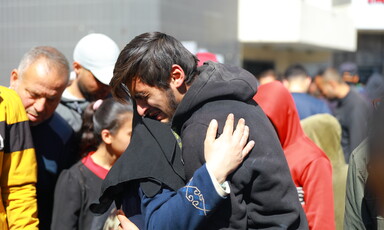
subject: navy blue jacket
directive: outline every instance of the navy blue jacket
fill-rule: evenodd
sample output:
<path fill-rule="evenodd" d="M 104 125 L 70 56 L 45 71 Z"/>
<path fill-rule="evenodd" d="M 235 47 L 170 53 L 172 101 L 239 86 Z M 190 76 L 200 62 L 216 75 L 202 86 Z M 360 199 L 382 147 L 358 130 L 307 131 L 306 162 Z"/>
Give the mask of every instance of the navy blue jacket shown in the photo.
<path fill-rule="evenodd" d="M 40 230 L 50 229 L 53 208 L 54 192 L 55 187 L 58 177 L 62 170 L 69 168 L 77 161 L 75 138 L 73 130 L 60 115 L 54 113 L 52 117 L 46 121 L 36 126 L 31 126 L 31 131 L 35 148 L 38 167 L 38 178 L 36 186 L 38 209 L 38 217 L 40 221 L 39 226 Z"/>
<path fill-rule="evenodd" d="M 143 221 L 146 229 L 198 229 L 225 198 L 221 197 L 216 191 L 205 166 L 201 166 L 187 184 L 184 178 L 184 168 L 182 164 L 181 151 L 174 135 L 168 125 L 143 117 L 133 130 L 131 142 L 124 154 L 118 159 L 109 172 L 102 185 L 102 195 L 99 199 L 99 203 L 91 205 L 91 211 L 100 214 L 106 212 L 114 200 L 118 208 L 122 205 L 124 212 L 135 224 L 141 226 Z M 137 209 L 136 198 L 139 194 L 141 199 L 141 210 Z M 140 210 L 145 221 L 140 220 Z"/>
<path fill-rule="evenodd" d="M 205 165 L 204 165 L 196 171 L 190 181 L 176 192 L 172 190 L 164 188 L 157 194 L 153 197 L 148 197 L 143 193 L 141 191 L 142 211 L 145 221 L 146 229 L 176 229 L 191 230 L 198 229 L 214 211 L 225 198 L 221 197 L 216 191 L 210 177 Z"/>
<path fill-rule="evenodd" d="M 317 114 L 326 113 L 331 114 L 331 112 L 327 104 L 323 101 L 308 94 L 304 93 L 291 93 L 294 99 L 297 111 L 298 111 L 300 119 L 301 120 L 307 117 Z"/>

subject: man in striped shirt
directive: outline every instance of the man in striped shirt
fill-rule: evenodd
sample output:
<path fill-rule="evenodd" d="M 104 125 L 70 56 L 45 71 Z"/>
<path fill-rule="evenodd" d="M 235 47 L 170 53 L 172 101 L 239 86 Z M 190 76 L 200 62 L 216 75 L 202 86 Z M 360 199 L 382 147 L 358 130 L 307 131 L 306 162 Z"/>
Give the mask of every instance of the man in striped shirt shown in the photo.
<path fill-rule="evenodd" d="M 23 105 L 19 97 L 15 91 L 2 86 L 0 86 L 0 179 L 1 201 L 0 204 L 0 229 L 6 230 L 9 229 L 38 229 L 39 220 L 37 218 L 36 190 L 35 186 L 37 178 L 37 166 L 28 119 Z"/>

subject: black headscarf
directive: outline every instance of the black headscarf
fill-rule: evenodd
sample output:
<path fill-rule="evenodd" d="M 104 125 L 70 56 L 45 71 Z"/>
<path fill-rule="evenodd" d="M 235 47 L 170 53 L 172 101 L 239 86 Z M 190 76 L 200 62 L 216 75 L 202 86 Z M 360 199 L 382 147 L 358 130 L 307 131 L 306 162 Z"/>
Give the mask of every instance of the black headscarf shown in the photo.
<path fill-rule="evenodd" d="M 106 212 L 113 201 L 115 201 L 118 208 L 121 204 L 124 194 L 127 194 L 127 190 L 138 189 L 134 186 L 138 183 L 144 193 L 148 197 L 152 197 L 158 193 L 163 187 L 176 191 L 185 185 L 184 166 L 181 159 L 181 150 L 173 133 L 169 125 L 147 118 L 140 118 L 136 113 L 134 117 L 134 128 L 130 144 L 127 149 L 123 154 L 116 162 L 111 169 L 103 182 L 101 190 L 101 196 L 98 203 L 92 204 L 90 208 L 92 212 L 100 214 Z"/>

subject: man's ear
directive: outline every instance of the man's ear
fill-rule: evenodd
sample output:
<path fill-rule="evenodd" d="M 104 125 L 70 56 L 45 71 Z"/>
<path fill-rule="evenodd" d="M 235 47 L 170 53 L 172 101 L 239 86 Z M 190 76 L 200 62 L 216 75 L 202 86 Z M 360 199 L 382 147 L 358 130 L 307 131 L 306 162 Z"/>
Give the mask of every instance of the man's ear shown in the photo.
<path fill-rule="evenodd" d="M 74 71 L 76 74 L 76 78 L 78 76 L 79 72 L 82 67 L 78 62 L 73 62 L 72 66 L 73 66 Z"/>
<path fill-rule="evenodd" d="M 307 76 L 305 79 L 304 83 L 306 88 L 307 91 L 310 86 L 312 82 L 312 80 L 310 76 Z"/>
<path fill-rule="evenodd" d="M 101 137 L 103 142 L 107 144 L 111 144 L 112 142 L 112 136 L 109 130 L 105 129 L 104 128 L 101 132 Z"/>
<path fill-rule="evenodd" d="M 10 80 L 10 88 L 15 90 L 18 86 L 19 82 L 19 79 L 20 77 L 17 69 L 13 69 L 11 73 Z"/>
<path fill-rule="evenodd" d="M 358 75 L 354 75 L 352 78 L 354 84 L 355 82 L 355 84 L 359 83 L 359 76 Z"/>
<path fill-rule="evenodd" d="M 185 78 L 185 74 L 182 68 L 178 65 L 174 64 L 172 67 L 171 74 L 170 85 L 176 87 L 174 88 L 178 88 L 184 85 Z"/>

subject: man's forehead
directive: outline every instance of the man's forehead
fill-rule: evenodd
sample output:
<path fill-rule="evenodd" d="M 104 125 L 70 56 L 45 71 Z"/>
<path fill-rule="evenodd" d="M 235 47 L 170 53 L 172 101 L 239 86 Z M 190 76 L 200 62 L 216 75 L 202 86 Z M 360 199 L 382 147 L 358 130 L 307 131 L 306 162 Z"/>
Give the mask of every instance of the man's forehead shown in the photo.
<path fill-rule="evenodd" d="M 40 75 L 36 75 L 32 72 L 28 72 L 30 73 L 23 74 L 25 75 L 20 79 L 25 89 L 29 90 L 28 91 L 37 93 L 39 92 L 43 92 L 49 96 L 54 96 L 61 93 L 65 88 L 66 86 L 66 81 L 62 77 L 54 75 L 55 74 L 51 72 L 50 71 L 49 76 L 46 74 Z"/>
<path fill-rule="evenodd" d="M 122 84 L 125 85 L 131 95 L 133 95 L 135 93 L 136 89 L 136 83 L 138 79 L 136 78 L 138 77 L 133 77 L 131 81 L 128 81 Z"/>
<path fill-rule="evenodd" d="M 132 79 L 131 83 L 127 83 L 127 85 L 131 95 L 133 96 L 138 93 L 141 93 L 149 88 L 153 87 L 154 86 L 150 86 L 142 81 L 140 78 L 136 77 Z"/>
<path fill-rule="evenodd" d="M 42 97 L 51 98 L 58 97 L 56 96 L 61 96 L 62 92 L 62 89 L 57 87 L 53 87 L 49 85 L 47 85 L 36 83 L 28 83 L 26 84 L 25 85 L 25 90 L 36 95 L 38 95 Z"/>
<path fill-rule="evenodd" d="M 62 82 L 66 82 L 69 78 L 70 77 L 65 75 L 69 74 L 69 73 L 65 71 L 61 71 L 56 65 L 52 64 L 51 64 L 44 58 L 39 58 L 39 59 L 30 64 L 25 70 L 20 73 L 22 77 L 26 76 L 31 80 L 33 80 L 39 78 L 43 78 L 47 80 L 57 81 Z"/>

